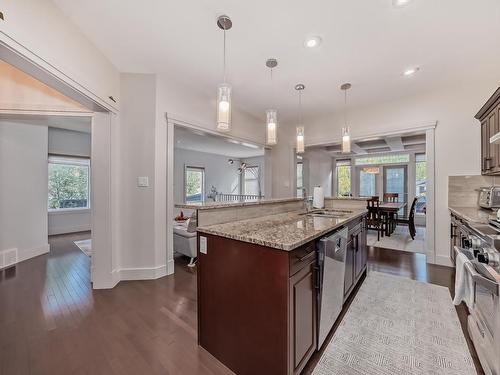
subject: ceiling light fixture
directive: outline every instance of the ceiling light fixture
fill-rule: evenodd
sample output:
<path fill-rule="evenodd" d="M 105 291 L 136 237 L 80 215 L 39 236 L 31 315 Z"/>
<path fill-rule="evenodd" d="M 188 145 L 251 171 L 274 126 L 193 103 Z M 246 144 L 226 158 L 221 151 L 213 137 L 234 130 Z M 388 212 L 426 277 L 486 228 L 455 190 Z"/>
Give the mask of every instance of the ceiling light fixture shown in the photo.
<path fill-rule="evenodd" d="M 309 37 L 305 40 L 304 45 L 309 48 L 311 48 L 318 47 L 321 43 L 322 39 L 318 36 L 311 36 L 313 37 Z"/>
<path fill-rule="evenodd" d="M 412 1 L 410 0 L 393 0 L 393 6 L 396 7 L 402 7 L 407 5 Z"/>
<path fill-rule="evenodd" d="M 305 136 L 304 127 L 302 123 L 302 116 L 301 109 L 302 105 L 301 100 L 301 96 L 302 92 L 305 88 L 306 87 L 302 84 L 297 84 L 294 89 L 298 91 L 299 98 L 298 103 L 298 123 L 296 129 L 296 152 L 299 153 L 304 153 L 305 149 L 305 142 L 304 138 Z"/>
<path fill-rule="evenodd" d="M 412 67 L 414 68 L 409 68 L 404 71 L 403 74 L 405 76 L 411 76 L 418 72 L 419 71 L 419 67 Z"/>
<path fill-rule="evenodd" d="M 223 15 L 218 17 L 217 24 L 219 28 L 223 30 L 223 68 L 224 76 L 223 83 L 218 86 L 217 95 L 217 131 L 222 132 L 229 132 L 231 129 L 231 85 L 226 83 L 226 31 L 232 28 L 232 22 L 228 16 Z"/>
<path fill-rule="evenodd" d="M 266 112 L 266 145 L 272 146 L 277 144 L 277 128 L 278 124 L 277 117 L 277 110 L 273 109 L 267 109 Z M 273 70 L 278 64 L 277 60 L 273 58 L 266 60 L 266 66 L 270 69 L 271 85 L 273 89 L 272 81 L 273 79 Z"/>
<path fill-rule="evenodd" d="M 351 152 L 351 148 L 350 129 L 347 122 L 347 91 L 353 86 L 349 83 L 345 83 L 340 87 L 344 92 L 344 126 L 342 129 L 342 153 L 349 153 Z"/>

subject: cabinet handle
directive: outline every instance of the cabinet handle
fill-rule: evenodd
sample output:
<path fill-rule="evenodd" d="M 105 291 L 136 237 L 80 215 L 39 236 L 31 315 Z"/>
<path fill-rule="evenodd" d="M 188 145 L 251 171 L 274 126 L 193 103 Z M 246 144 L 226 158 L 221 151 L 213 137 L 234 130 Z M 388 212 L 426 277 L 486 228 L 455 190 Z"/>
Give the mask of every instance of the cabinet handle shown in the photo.
<path fill-rule="evenodd" d="M 301 262 L 309 258 L 313 255 L 314 255 L 315 251 L 316 250 L 312 250 L 312 251 L 301 257 L 298 257 L 297 255 L 299 262 Z"/>
<path fill-rule="evenodd" d="M 320 282 L 319 278 L 320 276 L 319 271 L 319 267 L 317 266 L 313 266 L 314 280 L 314 288 L 316 289 L 320 289 Z"/>

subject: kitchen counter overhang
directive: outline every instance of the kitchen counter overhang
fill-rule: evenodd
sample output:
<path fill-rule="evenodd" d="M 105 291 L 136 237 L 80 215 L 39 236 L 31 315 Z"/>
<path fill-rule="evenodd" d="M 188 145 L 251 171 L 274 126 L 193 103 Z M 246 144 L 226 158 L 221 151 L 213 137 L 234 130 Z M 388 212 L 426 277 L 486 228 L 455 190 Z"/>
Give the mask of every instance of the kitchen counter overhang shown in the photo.
<path fill-rule="evenodd" d="M 344 214 L 340 217 L 314 216 L 303 211 L 296 211 L 233 222 L 197 227 L 198 233 L 204 233 L 259 245 L 281 250 L 289 251 L 318 238 L 338 228 L 352 220 L 365 215 L 367 211 L 364 209 L 354 209 L 350 210 L 337 210 L 335 211 Z"/>

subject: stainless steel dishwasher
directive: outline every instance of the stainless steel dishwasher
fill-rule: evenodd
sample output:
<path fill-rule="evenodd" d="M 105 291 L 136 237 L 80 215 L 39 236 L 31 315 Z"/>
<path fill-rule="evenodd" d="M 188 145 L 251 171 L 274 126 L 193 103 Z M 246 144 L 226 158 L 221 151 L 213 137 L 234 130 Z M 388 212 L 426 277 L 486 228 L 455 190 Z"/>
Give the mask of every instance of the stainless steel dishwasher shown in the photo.
<path fill-rule="evenodd" d="M 317 249 L 318 292 L 317 296 L 318 302 L 317 317 L 318 327 L 318 336 L 317 349 L 319 350 L 343 308 L 345 267 L 348 231 L 348 227 L 343 227 L 332 234 L 323 238 L 318 242 Z"/>

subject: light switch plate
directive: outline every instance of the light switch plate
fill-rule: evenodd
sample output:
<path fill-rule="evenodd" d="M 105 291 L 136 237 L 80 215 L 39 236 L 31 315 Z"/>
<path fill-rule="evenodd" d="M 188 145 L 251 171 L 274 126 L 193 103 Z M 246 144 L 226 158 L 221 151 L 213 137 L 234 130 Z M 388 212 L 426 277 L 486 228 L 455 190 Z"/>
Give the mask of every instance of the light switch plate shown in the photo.
<path fill-rule="evenodd" d="M 200 236 L 200 253 L 207 254 L 207 238 L 203 236 Z"/>
<path fill-rule="evenodd" d="M 149 180 L 147 176 L 145 177 L 137 177 L 137 186 L 140 187 L 148 187 L 149 185 Z"/>

